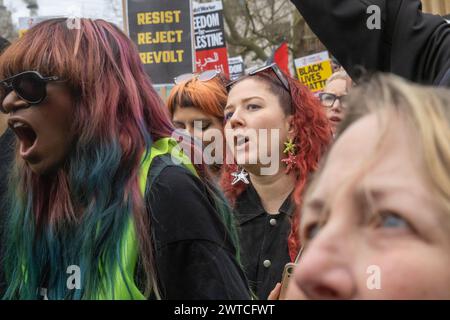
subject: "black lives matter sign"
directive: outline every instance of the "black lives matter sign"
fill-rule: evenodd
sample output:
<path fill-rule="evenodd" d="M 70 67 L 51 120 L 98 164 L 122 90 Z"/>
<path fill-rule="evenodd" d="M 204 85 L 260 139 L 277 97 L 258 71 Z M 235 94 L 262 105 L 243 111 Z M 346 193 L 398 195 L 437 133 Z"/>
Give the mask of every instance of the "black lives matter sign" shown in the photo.
<path fill-rule="evenodd" d="M 140 58 L 145 67 L 145 69 L 155 84 L 170 84 L 177 75 L 184 73 L 189 73 L 193 71 L 193 46 L 191 32 L 191 2 L 188 0 L 153 0 L 149 1 L 135 0 L 126 0 L 124 9 L 126 17 L 129 36 L 137 45 L 139 52 Z"/>

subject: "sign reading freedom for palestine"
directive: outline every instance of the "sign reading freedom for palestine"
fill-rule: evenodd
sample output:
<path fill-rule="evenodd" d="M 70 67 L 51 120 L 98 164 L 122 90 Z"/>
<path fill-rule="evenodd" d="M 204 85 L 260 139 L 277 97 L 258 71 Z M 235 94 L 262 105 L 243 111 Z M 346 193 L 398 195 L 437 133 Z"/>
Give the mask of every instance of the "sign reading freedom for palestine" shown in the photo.
<path fill-rule="evenodd" d="M 228 75 L 229 71 L 227 49 L 225 41 L 225 32 L 223 18 L 223 8 L 222 1 L 213 1 L 215 2 L 201 3 L 194 2 L 194 30 L 195 38 L 196 60 L 196 71 L 199 72 L 207 70 L 218 70 Z"/>
<path fill-rule="evenodd" d="M 131 39 L 137 44 L 141 60 L 144 65 L 146 71 L 155 85 L 169 84 L 173 83 L 174 77 L 184 73 L 189 73 L 193 72 L 194 56 L 192 39 L 191 24 L 192 19 L 191 14 L 191 1 L 187 0 L 124 0 L 124 8 L 125 26 Z"/>

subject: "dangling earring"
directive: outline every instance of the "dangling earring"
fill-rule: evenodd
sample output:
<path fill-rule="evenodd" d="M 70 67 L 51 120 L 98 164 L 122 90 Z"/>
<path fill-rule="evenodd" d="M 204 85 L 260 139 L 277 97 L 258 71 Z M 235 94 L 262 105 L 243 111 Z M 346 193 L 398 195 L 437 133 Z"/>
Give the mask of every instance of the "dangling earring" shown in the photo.
<path fill-rule="evenodd" d="M 237 171 L 230 174 L 234 177 L 234 179 L 231 184 L 233 186 L 239 182 L 240 181 L 241 181 L 246 184 L 250 184 L 250 182 L 248 179 L 248 173 L 244 170 L 246 169 L 242 169 L 239 171 Z"/>
<path fill-rule="evenodd" d="M 296 144 L 292 141 L 294 140 L 290 138 L 286 143 L 285 141 L 285 148 L 283 152 L 285 155 L 289 156 L 281 161 L 286 164 L 287 167 L 285 173 L 288 174 L 291 170 L 295 169 L 297 160 L 296 149 Z"/>

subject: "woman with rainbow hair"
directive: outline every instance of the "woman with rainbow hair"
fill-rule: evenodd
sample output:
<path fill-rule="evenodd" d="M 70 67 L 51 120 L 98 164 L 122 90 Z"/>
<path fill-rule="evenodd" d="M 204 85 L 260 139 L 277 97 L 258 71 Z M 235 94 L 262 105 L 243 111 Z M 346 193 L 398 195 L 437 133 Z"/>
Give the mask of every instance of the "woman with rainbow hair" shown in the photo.
<path fill-rule="evenodd" d="M 36 26 L 8 48 L 0 58 L 1 112 L 8 114 L 8 124 L 18 139 L 14 169 L 11 173 L 7 199 L 11 204 L 6 216 L 1 268 L 7 281 L 3 299 L 140 299 L 152 298 L 173 299 L 249 299 L 249 291 L 236 254 L 236 244 L 232 236 L 232 226 L 226 226 L 223 221 L 229 218 L 226 204 L 203 176 L 203 168 L 192 164 L 171 137 L 174 130 L 164 104 L 153 88 L 131 40 L 115 26 L 101 20 L 80 19 L 80 29 L 67 28 L 66 19 L 51 19 Z"/>

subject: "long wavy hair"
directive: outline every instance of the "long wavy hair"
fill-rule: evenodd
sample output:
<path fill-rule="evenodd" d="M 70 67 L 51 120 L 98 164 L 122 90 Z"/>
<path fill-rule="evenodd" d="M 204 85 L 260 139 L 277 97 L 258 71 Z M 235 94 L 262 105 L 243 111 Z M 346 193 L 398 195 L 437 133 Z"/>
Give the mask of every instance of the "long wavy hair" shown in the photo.
<path fill-rule="evenodd" d="M 11 177 L 9 197 L 11 206 L 8 216 L 5 259 L 4 264 L 8 285 L 4 299 L 35 299 L 39 297 L 38 288 L 42 286 L 42 277 L 46 274 L 46 283 L 52 290 L 49 294 L 50 299 L 89 299 L 101 286 L 100 266 L 106 269 L 121 261 L 118 235 L 122 235 L 132 213 L 140 250 L 140 260 L 146 275 L 145 286 L 147 294 L 155 284 L 152 246 L 150 237 L 148 216 L 139 186 L 139 172 L 143 154 L 152 146 L 152 141 L 171 136 L 173 130 L 166 107 L 153 88 L 150 80 L 145 73 L 136 48 L 129 38 L 115 26 L 102 20 L 81 19 L 79 29 L 69 29 L 65 19 L 53 19 L 41 23 L 27 32 L 23 37 L 9 47 L 0 58 L 0 78 L 5 78 L 26 70 L 36 70 L 46 76 L 60 76 L 73 93 L 74 108 L 73 131 L 76 137 L 73 147 L 64 164 L 52 176 L 41 176 L 33 173 L 21 158 L 17 156 Z M 66 270 L 69 265 L 78 265 L 83 272 L 82 282 L 83 290 L 66 290 Z"/>
<path fill-rule="evenodd" d="M 286 75 L 290 88 L 289 92 L 283 87 L 279 80 L 273 72 L 262 72 L 251 76 L 251 79 L 258 81 L 262 84 L 266 84 L 271 93 L 278 97 L 283 110 L 286 115 L 293 115 L 293 124 L 294 128 L 297 159 L 294 169 L 297 181 L 292 200 L 296 202 L 296 211 L 291 221 L 291 231 L 287 240 L 291 260 L 294 261 L 301 246 L 299 235 L 300 208 L 302 203 L 302 196 L 305 186 L 310 174 L 317 169 L 321 156 L 327 149 L 331 140 L 331 129 L 325 113 L 318 100 L 307 88 L 295 79 Z M 233 179 L 230 173 L 237 172 L 237 165 L 225 165 L 221 181 L 225 194 L 231 203 L 234 204 L 239 196 L 246 190 L 247 186 L 242 183 L 232 186 L 231 183 Z M 241 81 L 249 78 L 244 77 Z"/>

